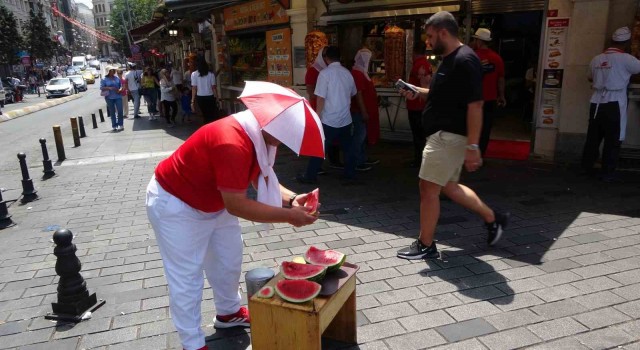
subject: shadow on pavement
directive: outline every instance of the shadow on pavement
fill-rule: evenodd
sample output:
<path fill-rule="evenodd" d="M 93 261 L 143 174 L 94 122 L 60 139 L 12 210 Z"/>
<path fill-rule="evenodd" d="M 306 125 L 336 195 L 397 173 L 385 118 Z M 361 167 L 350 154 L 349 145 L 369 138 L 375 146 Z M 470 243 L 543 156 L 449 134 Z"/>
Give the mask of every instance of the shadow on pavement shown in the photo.
<path fill-rule="evenodd" d="M 205 338 L 207 346 L 211 349 L 240 350 L 244 350 L 251 347 L 251 341 L 248 330 L 240 329 L 214 329 L 215 332 Z"/>

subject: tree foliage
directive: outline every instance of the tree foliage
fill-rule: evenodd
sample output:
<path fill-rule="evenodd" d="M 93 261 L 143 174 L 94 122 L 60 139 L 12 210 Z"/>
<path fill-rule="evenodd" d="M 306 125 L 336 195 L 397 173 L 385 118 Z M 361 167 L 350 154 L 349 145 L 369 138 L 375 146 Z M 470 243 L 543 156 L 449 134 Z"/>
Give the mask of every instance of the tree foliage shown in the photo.
<path fill-rule="evenodd" d="M 18 53 L 22 46 L 22 38 L 17 28 L 17 21 L 14 15 L 4 5 L 0 4 L 0 64 L 14 64 L 18 58 Z"/>
<path fill-rule="evenodd" d="M 152 19 L 154 11 L 158 4 L 158 0 L 115 0 L 113 9 L 110 16 L 111 34 L 122 46 L 126 54 L 130 55 L 128 44 L 126 31 L 138 27 L 147 23 Z"/>
<path fill-rule="evenodd" d="M 37 3 L 38 8 L 37 13 L 31 7 L 30 12 L 30 16 L 25 28 L 26 47 L 31 56 L 32 64 L 35 64 L 35 59 L 47 60 L 56 55 L 57 45 L 52 39 L 50 30 L 43 15 L 43 9 L 42 4 Z"/>

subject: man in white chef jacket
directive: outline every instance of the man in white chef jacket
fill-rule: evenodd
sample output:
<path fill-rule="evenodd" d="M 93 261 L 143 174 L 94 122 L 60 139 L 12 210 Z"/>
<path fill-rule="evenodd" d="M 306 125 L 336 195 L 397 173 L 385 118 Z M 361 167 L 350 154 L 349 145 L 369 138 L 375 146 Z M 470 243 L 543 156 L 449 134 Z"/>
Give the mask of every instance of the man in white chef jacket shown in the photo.
<path fill-rule="evenodd" d="M 582 161 L 582 166 L 587 173 L 594 174 L 593 166 L 599 155 L 600 144 L 604 141 L 602 156 L 602 167 L 600 179 L 606 182 L 614 182 L 618 180 L 614 175 L 618 159 L 621 144 L 625 137 L 627 118 L 627 88 L 631 75 L 640 73 L 640 60 L 627 53 L 631 37 L 631 33 L 628 27 L 623 27 L 616 30 L 612 36 L 612 45 L 603 52 L 592 59 L 588 78 L 592 83 L 593 93 L 591 100 L 587 137 L 584 147 Z"/>

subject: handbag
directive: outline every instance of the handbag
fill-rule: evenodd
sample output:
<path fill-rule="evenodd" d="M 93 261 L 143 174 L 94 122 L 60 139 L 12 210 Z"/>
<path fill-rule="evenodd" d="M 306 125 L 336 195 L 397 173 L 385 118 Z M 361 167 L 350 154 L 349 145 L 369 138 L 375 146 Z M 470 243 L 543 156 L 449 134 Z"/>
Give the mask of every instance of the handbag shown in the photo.
<path fill-rule="evenodd" d="M 109 96 L 110 93 L 109 90 L 101 90 L 100 96 L 105 97 Z"/>

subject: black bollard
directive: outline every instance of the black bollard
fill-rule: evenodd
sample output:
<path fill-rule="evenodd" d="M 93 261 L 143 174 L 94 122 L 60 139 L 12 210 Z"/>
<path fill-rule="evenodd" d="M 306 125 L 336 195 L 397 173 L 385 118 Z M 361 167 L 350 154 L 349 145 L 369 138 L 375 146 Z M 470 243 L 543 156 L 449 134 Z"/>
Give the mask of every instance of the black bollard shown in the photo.
<path fill-rule="evenodd" d="M 52 303 L 52 311 L 58 316 L 44 316 L 48 319 L 59 319 L 80 322 L 84 313 L 93 305 L 97 303 L 97 298 L 95 293 L 89 294 L 86 284 L 86 282 L 80 273 L 81 269 L 81 263 L 76 254 L 77 249 L 75 244 L 72 243 L 73 236 L 72 232 L 66 229 L 59 229 L 53 235 L 53 240 L 56 245 L 54 249 L 54 254 L 57 258 L 55 269 L 56 273 L 60 276 L 57 289 L 57 302 Z M 103 301 L 98 307 L 105 303 Z"/>
<path fill-rule="evenodd" d="M 92 113 L 92 123 L 93 129 L 97 129 L 98 128 L 97 123 L 96 117 L 95 113 Z"/>
<path fill-rule="evenodd" d="M 105 121 L 102 109 L 99 109 L 99 115 L 101 124 L 103 122 L 105 122 Z"/>
<path fill-rule="evenodd" d="M 82 116 L 78 116 L 79 128 L 80 134 L 80 138 L 83 138 L 87 136 L 85 130 L 83 119 L 83 117 Z"/>
<path fill-rule="evenodd" d="M 63 162 L 66 158 L 60 126 L 58 125 L 54 125 L 53 127 L 54 139 L 56 146 L 57 153 L 58 157 L 58 162 Z"/>
<path fill-rule="evenodd" d="M 75 148 L 81 146 L 80 138 L 78 128 L 78 123 L 77 118 L 73 117 L 70 120 L 71 127 L 74 144 Z"/>
<path fill-rule="evenodd" d="M 45 178 L 50 178 L 54 176 L 55 172 L 53 168 L 51 160 L 49 158 L 48 151 L 46 145 L 46 139 L 42 138 L 39 141 L 41 145 L 43 157 L 43 164 L 44 168 L 43 172 Z"/>
<path fill-rule="evenodd" d="M 21 201 L 23 203 L 27 203 L 37 199 L 38 197 L 37 192 L 34 188 L 33 182 L 29 175 L 27 166 L 26 161 L 26 154 L 21 152 L 17 154 L 19 161 L 23 179 L 22 178 L 22 182 L 23 192 L 22 193 L 23 197 Z"/>
<path fill-rule="evenodd" d="M 12 221 L 11 216 L 8 211 L 7 202 L 3 200 L 1 189 L 0 191 L 0 229 L 2 229 L 10 227 L 15 225 L 16 224 Z"/>

